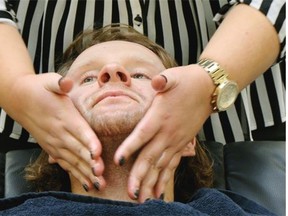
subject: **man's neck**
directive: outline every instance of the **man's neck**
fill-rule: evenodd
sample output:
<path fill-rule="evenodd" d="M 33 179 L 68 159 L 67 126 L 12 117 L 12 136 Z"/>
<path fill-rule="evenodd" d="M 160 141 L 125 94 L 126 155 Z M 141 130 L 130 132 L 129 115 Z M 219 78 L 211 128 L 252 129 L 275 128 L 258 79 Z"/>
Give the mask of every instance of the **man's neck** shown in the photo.
<path fill-rule="evenodd" d="M 128 179 L 130 172 L 131 168 L 135 161 L 135 156 L 130 158 L 122 167 L 115 165 L 113 159 L 115 152 L 119 146 L 124 140 L 127 136 L 127 135 L 116 138 L 115 137 L 111 138 L 112 137 L 99 138 L 102 144 L 102 157 L 105 167 L 103 176 L 106 182 L 106 186 L 103 191 L 98 191 L 95 189 L 86 192 L 81 184 L 70 174 L 71 186 L 71 191 L 76 194 L 88 195 L 105 199 L 133 202 L 137 202 L 137 200 L 132 200 L 128 195 Z M 174 200 L 174 181 L 172 177 L 166 186 L 164 201 L 170 202 Z"/>
<path fill-rule="evenodd" d="M 70 175 L 71 183 L 71 189 L 73 193 L 93 196 L 106 199 L 126 201 L 132 202 L 131 198 L 128 197 L 127 189 L 129 172 L 135 159 L 131 158 L 124 165 L 120 167 L 115 165 L 113 160 L 114 154 L 119 145 L 121 144 L 124 139 L 123 137 L 114 138 L 108 137 L 102 138 L 100 140 L 102 144 L 102 157 L 105 167 L 104 171 L 103 176 L 107 184 L 103 191 L 98 191 L 95 189 L 86 192 L 78 180 L 74 179 L 74 177 Z"/>

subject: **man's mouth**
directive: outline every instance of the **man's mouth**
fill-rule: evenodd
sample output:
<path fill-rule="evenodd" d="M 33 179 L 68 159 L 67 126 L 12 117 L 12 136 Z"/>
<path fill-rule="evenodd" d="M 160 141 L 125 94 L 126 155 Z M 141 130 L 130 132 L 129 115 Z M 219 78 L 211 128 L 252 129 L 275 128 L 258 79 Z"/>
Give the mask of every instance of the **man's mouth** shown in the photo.
<path fill-rule="evenodd" d="M 98 97 L 97 98 L 95 102 L 95 104 L 97 104 L 102 101 L 106 99 L 112 99 L 125 98 L 129 98 L 133 100 L 136 100 L 134 96 L 131 94 L 125 93 L 127 92 L 116 90 L 118 91 L 108 91 L 103 93 Z"/>

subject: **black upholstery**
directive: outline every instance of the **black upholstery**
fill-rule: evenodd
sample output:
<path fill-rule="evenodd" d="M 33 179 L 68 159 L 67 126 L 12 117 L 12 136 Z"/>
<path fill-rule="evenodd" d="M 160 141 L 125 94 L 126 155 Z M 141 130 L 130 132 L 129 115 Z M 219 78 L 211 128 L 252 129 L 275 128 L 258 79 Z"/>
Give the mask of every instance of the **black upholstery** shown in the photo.
<path fill-rule="evenodd" d="M 4 183 L 5 173 L 5 153 L 0 153 L 0 198 L 3 197 L 4 197 L 4 189 L 5 191 L 4 187 L 5 181 Z"/>
<path fill-rule="evenodd" d="M 279 215 L 285 215 L 285 142 L 281 141 L 256 141 L 252 142 L 245 142 L 231 143 L 225 146 L 224 152 L 226 184 L 226 188 L 240 194 L 257 202 L 263 206 Z"/>
<path fill-rule="evenodd" d="M 216 142 L 203 142 L 203 144 L 207 149 L 213 161 L 214 181 L 213 183 L 215 188 L 222 189 L 226 189 L 225 175 L 224 162 L 224 146 L 222 143 Z"/>
<path fill-rule="evenodd" d="M 228 189 L 243 195 L 258 203 L 280 216 L 285 215 L 285 141 L 256 141 L 252 142 L 245 142 L 229 143 L 224 146 L 220 143 L 212 142 L 204 142 L 214 161 L 214 167 L 215 176 L 214 187 L 221 189 Z M 9 197 L 29 191 L 34 189 L 30 186 L 23 179 L 23 168 L 31 159 L 30 154 L 33 160 L 38 153 L 40 149 L 33 149 L 29 151 L 23 150 L 11 151 L 6 154 L 5 189 L 5 197 Z M 21 167 L 16 166 L 16 160 L 20 161 Z"/>
<path fill-rule="evenodd" d="M 33 191 L 33 186 L 27 183 L 24 179 L 24 170 L 25 166 L 35 159 L 36 159 L 40 152 L 40 148 L 35 148 L 37 149 L 33 149 L 17 150 L 6 152 L 5 176 L 4 180 L 5 182 L 4 193 L 4 197 L 11 197 L 27 192 Z"/>

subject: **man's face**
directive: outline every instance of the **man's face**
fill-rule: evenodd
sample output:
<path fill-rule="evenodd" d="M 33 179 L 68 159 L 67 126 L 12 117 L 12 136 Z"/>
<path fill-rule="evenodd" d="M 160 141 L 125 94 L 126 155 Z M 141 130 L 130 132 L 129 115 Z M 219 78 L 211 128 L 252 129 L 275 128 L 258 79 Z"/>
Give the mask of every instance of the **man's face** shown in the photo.
<path fill-rule="evenodd" d="M 111 41 L 92 46 L 79 55 L 72 65 L 66 76 L 70 78 L 74 81 L 74 87 L 70 93 L 73 103 L 99 136 L 106 136 L 130 133 L 146 112 L 152 101 L 156 93 L 151 86 L 151 78 L 165 69 L 160 59 L 153 52 L 141 45 L 129 42 L 121 41 Z"/>

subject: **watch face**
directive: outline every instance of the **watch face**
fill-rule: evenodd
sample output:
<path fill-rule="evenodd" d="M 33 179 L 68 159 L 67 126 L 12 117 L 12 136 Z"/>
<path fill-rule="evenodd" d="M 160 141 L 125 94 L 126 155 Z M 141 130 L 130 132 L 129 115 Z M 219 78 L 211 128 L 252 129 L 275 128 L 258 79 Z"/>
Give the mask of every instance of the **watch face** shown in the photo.
<path fill-rule="evenodd" d="M 231 81 L 223 83 L 217 87 L 219 88 L 219 89 L 217 97 L 217 107 L 219 111 L 221 111 L 225 110 L 234 103 L 237 97 L 238 93 L 238 88 L 236 83 Z"/>

